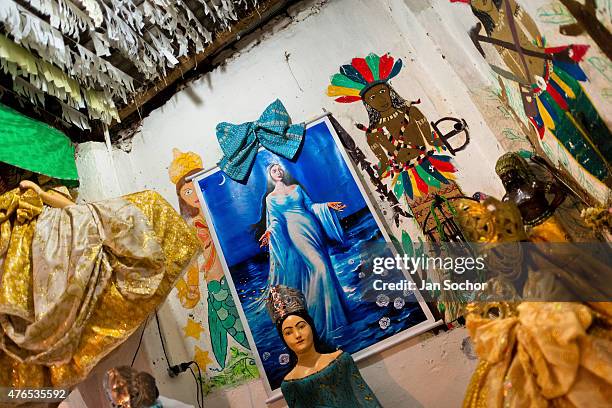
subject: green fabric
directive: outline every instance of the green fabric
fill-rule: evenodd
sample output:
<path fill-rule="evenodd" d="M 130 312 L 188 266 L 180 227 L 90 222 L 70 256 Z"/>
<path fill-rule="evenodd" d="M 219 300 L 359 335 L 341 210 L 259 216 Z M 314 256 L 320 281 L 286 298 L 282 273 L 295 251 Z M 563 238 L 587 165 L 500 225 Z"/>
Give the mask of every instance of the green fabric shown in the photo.
<path fill-rule="evenodd" d="M 78 186 L 78 175 L 75 160 L 74 148 L 69 138 L 58 130 L 44 123 L 30 118 L 0 103 L 0 161 L 20 168 L 61 180 L 69 186 Z"/>
<path fill-rule="evenodd" d="M 347 353 L 343 353 L 320 371 L 299 379 L 282 381 L 281 389 L 289 408 L 381 408 L 380 403 L 361 375 L 351 356 Z"/>

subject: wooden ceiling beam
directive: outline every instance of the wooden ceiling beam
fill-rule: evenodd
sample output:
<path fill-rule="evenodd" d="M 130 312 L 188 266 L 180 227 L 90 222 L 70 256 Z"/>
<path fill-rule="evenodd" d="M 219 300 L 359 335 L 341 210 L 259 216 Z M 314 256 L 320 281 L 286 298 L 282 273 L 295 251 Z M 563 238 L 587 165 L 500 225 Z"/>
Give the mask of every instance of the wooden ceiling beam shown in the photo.
<path fill-rule="evenodd" d="M 131 115 L 158 95 L 162 91 L 176 82 L 185 74 L 192 70 L 199 64 L 208 58 L 228 47 L 247 33 L 255 29 L 266 22 L 289 4 L 292 0 L 269 0 L 251 11 L 248 16 L 241 19 L 232 27 L 231 31 L 227 30 L 216 34 L 216 36 L 212 43 L 206 47 L 204 51 L 194 56 L 186 57 L 181 57 L 179 65 L 170 71 L 166 76 L 159 79 L 157 84 L 135 95 L 132 103 L 119 110 L 119 116 L 122 121 Z"/>

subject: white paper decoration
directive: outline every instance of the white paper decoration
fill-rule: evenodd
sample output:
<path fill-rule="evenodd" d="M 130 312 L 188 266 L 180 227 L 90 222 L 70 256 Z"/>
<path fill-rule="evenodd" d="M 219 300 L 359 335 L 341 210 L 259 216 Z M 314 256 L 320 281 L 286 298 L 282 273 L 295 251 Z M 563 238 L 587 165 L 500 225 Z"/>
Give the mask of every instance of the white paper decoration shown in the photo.
<path fill-rule="evenodd" d="M 30 102 L 34 105 L 44 106 L 45 98 L 45 93 L 21 78 L 18 77 L 13 80 L 13 91 L 19 95 L 30 100 Z"/>
<path fill-rule="evenodd" d="M 0 38 L 0 68 L 13 78 L 14 92 L 35 105 L 44 106 L 46 93 L 58 99 L 61 105 L 63 119 L 82 129 L 91 129 L 87 117 L 81 110 L 86 109 L 89 118 L 100 120 L 107 124 L 120 119 L 114 101 L 127 102 L 135 91 L 134 79 L 104 59 L 116 51 L 129 60 L 147 80 L 155 80 L 180 63 L 179 58 L 188 56 L 190 52 L 202 52 L 213 39 L 213 34 L 195 16 L 184 0 L 145 0 L 138 6 L 131 0 L 24 0 L 35 10 L 48 18 L 49 23 L 12 0 L 0 0 L 0 22 L 8 36 Z M 237 20 L 237 9 L 258 5 L 256 0 L 198 0 L 206 16 L 226 30 Z M 93 52 L 78 43 L 85 32 L 91 40 Z M 10 47 L 6 41 L 12 41 L 22 47 L 18 49 Z"/>

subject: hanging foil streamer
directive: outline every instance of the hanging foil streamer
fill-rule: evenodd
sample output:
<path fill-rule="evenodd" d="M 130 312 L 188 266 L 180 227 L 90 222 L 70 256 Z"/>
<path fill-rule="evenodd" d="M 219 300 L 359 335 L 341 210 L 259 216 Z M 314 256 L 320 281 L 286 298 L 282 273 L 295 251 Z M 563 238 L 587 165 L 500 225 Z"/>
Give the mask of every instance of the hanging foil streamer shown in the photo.
<path fill-rule="evenodd" d="M 33 86 L 29 83 L 21 78 L 17 77 L 13 80 L 13 91 L 17 94 L 21 96 L 30 100 L 33 105 L 44 106 L 45 100 L 45 93 Z"/>
<path fill-rule="evenodd" d="M 179 13 L 177 17 L 180 19 L 181 23 L 188 31 L 189 38 L 196 44 L 196 52 L 197 50 L 197 44 L 198 38 L 201 42 L 201 39 L 197 37 L 195 33 L 190 33 L 189 30 L 191 27 L 195 26 L 197 33 L 204 39 L 206 43 L 212 42 L 212 33 L 202 25 L 192 12 L 190 8 L 181 0 L 176 0 L 177 5 L 178 5 L 185 15 L 187 22 Z"/>
<path fill-rule="evenodd" d="M 173 67 L 180 62 L 178 60 L 173 54 L 173 49 L 171 41 L 158 29 L 155 27 L 148 32 L 150 38 L 153 45 L 156 49 L 159 52 L 166 58 L 168 67 Z"/>
<path fill-rule="evenodd" d="M 187 6 L 180 0 L 171 1 L 167 0 L 145 0 L 143 3 L 143 13 L 150 22 L 158 26 L 168 32 L 173 33 L 173 38 L 179 49 L 178 56 L 185 56 L 188 52 L 188 42 L 192 43 L 196 52 L 200 52 L 204 50 L 204 43 L 210 43 L 212 40 L 212 33 L 201 25 L 199 21 Z"/>
<path fill-rule="evenodd" d="M 90 32 L 90 34 L 94 47 L 97 56 L 111 56 L 108 39 L 104 36 L 96 32 Z"/>
<path fill-rule="evenodd" d="M 92 118 L 101 120 L 106 124 L 112 123 L 113 119 L 120 123 L 120 119 L 116 108 L 112 100 L 104 92 L 100 92 L 89 89 L 82 90 L 85 97 L 90 117 Z"/>
<path fill-rule="evenodd" d="M 43 60 L 34 56 L 26 49 L 16 44 L 3 35 L 0 35 L 0 65 L 5 72 L 11 75 L 14 79 L 18 77 L 25 77 L 33 86 L 66 102 L 71 106 L 77 109 L 83 107 L 83 97 L 84 95 L 90 117 L 99 119 L 109 124 L 114 120 L 120 120 L 112 97 L 103 92 L 99 92 L 89 89 L 82 89 L 76 81 L 58 68 Z"/>
<path fill-rule="evenodd" d="M 107 29 L 106 35 L 111 45 L 120 50 L 123 56 L 130 60 L 139 71 L 148 79 L 153 79 L 158 75 L 157 68 L 160 57 L 156 50 L 152 47 L 126 22 L 117 15 L 105 3 L 99 3 L 102 5 L 105 25 Z"/>
<path fill-rule="evenodd" d="M 36 50 L 42 58 L 49 60 L 53 59 L 55 64 L 64 69 L 69 69 L 71 62 L 62 34 L 57 30 L 51 27 L 45 22 L 30 14 L 24 9 L 11 0 L 2 0 L 0 3 L 0 20 L 4 25 L 4 29 L 13 37 L 14 41 L 30 49 Z"/>
<path fill-rule="evenodd" d="M 64 34 L 73 38 L 78 41 L 81 33 L 87 30 L 94 31 L 95 25 L 88 15 L 83 12 L 75 5 L 68 0 L 26 0 L 31 6 L 39 12 L 49 17 L 51 26 L 58 29 Z"/>
<path fill-rule="evenodd" d="M 35 105 L 43 104 L 45 92 L 61 101 L 64 119 L 82 129 L 89 129 L 89 124 L 82 110 L 86 108 L 89 118 L 101 120 L 108 124 L 119 119 L 114 101 L 127 102 L 135 91 L 133 78 L 103 58 L 111 55 L 111 46 L 117 50 L 134 65 L 147 80 L 154 80 L 166 75 L 166 70 L 178 66 L 180 57 L 186 57 L 193 51 L 200 54 L 213 39 L 213 33 L 199 21 L 184 0 L 145 0 L 137 6 L 135 0 L 23 0 L 40 14 L 48 17 L 49 23 L 12 0 L 0 0 L 0 23 L 9 37 L 0 37 L 0 69 L 14 79 L 17 93 Z M 229 29 L 238 18 L 238 10 L 258 5 L 258 0 L 198 0 L 207 18 L 218 27 Z M 93 52 L 78 43 L 83 33 L 87 33 L 93 45 Z M 41 58 L 36 57 L 30 51 L 36 52 Z"/>
<path fill-rule="evenodd" d="M 95 88 L 108 89 L 112 96 L 122 99 L 125 103 L 127 100 L 127 92 L 134 92 L 133 80 L 130 76 L 124 73 L 105 60 L 100 58 L 82 46 L 78 46 L 78 50 L 79 54 L 72 53 L 74 61 L 70 74 L 78 78 L 81 83 L 91 88 Z"/>
<path fill-rule="evenodd" d="M 88 119 L 85 115 L 73 108 L 59 101 L 62 111 L 62 119 L 78 127 L 83 130 L 91 130 Z"/>
<path fill-rule="evenodd" d="M 0 5 L 0 22 L 4 23 L 7 30 L 13 37 L 14 41 L 30 49 L 36 50 L 45 61 L 49 61 L 74 77 L 83 85 L 94 88 L 110 89 L 113 97 L 127 101 L 127 92 L 134 91 L 132 78 L 85 48 L 75 43 L 79 54 L 73 52 L 64 43 L 62 34 L 51 26 L 11 0 L 4 0 Z"/>
<path fill-rule="evenodd" d="M 136 32 L 142 35 L 142 30 L 144 26 L 143 15 L 139 8 L 136 7 L 131 0 L 110 0 L 111 6 L 114 13 L 117 17 L 122 19 L 126 23 Z"/>
<path fill-rule="evenodd" d="M 75 0 L 76 2 L 81 4 L 85 9 L 86 12 L 90 18 L 93 22 L 95 27 L 97 28 L 101 27 L 103 20 L 102 10 L 96 0 Z"/>
<path fill-rule="evenodd" d="M 205 11 L 207 15 L 211 15 L 215 21 L 220 23 L 225 29 L 229 28 L 231 20 L 237 20 L 234 8 L 232 2 L 227 0 L 197 0 L 205 7 Z"/>

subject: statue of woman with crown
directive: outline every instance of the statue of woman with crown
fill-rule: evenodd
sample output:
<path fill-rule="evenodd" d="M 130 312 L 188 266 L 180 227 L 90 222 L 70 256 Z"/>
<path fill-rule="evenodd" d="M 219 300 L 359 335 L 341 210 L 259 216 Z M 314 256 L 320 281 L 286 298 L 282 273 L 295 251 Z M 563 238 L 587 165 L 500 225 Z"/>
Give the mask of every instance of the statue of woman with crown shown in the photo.
<path fill-rule="evenodd" d="M 381 408 L 381 404 L 374 393 L 361 375 L 351 355 L 325 342 L 317 331 L 313 318 L 308 311 L 304 294 L 297 289 L 283 285 L 274 285 L 270 289 L 266 304 L 270 316 L 279 335 L 289 354 L 289 370 L 285 375 L 281 385 L 281 389 L 289 408 L 319 408 L 346 407 Z"/>

